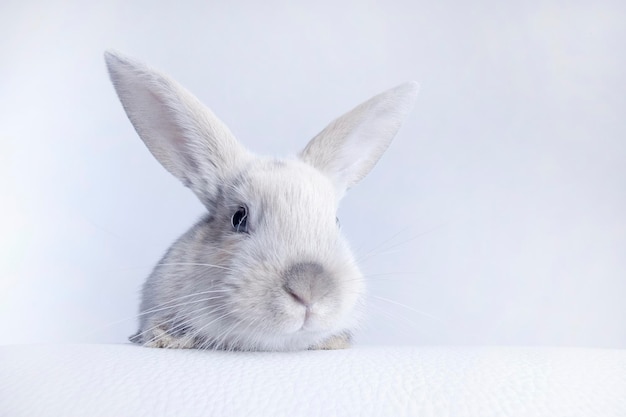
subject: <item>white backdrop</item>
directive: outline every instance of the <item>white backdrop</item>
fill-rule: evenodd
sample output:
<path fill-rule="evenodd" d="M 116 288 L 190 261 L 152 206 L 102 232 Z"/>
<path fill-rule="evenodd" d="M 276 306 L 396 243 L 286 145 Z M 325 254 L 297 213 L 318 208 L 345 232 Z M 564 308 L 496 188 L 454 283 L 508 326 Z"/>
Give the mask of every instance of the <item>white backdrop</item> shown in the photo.
<path fill-rule="evenodd" d="M 626 347 L 626 24 L 626 3 L 620 1 L 430 2 L 316 2 L 120 1 L 90 2 L 54 1 L 4 1 L 0 7 L 0 332 L 0 343 L 51 342 L 122 342 L 134 331 L 139 287 L 166 247 L 204 211 L 194 197 L 156 162 L 133 131 L 109 83 L 102 58 L 103 49 L 114 48 L 148 62 L 172 75 L 214 110 L 249 148 L 264 154 L 293 154 L 334 117 L 370 96 L 406 80 L 415 79 L 423 86 L 416 106 L 394 143 L 370 176 L 345 197 L 340 213 L 343 229 L 364 260 L 370 295 L 370 315 L 358 339 L 362 344 L 515 344 Z"/>

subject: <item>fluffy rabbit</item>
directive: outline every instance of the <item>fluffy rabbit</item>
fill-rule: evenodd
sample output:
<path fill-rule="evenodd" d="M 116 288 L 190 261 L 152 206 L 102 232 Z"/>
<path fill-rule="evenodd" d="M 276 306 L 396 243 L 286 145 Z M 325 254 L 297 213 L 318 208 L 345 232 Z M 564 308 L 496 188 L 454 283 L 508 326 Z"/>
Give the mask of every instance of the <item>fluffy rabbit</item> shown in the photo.
<path fill-rule="evenodd" d="M 113 51 L 107 51 L 105 57 L 111 80 L 129 119 L 149 150 L 164 167 L 195 193 L 207 210 L 206 214 L 171 246 L 143 285 L 139 331 L 129 340 L 150 347 L 282 351 L 309 349 L 334 349 L 348 347 L 362 312 L 364 282 L 350 249 L 340 232 L 336 216 L 339 201 L 347 190 L 363 178 L 373 167 L 386 149 L 413 105 L 418 89 L 415 82 L 405 83 L 372 98 L 334 121 L 309 142 L 297 157 L 286 159 L 256 156 L 244 148 L 221 121 L 184 88 L 162 73 Z"/>

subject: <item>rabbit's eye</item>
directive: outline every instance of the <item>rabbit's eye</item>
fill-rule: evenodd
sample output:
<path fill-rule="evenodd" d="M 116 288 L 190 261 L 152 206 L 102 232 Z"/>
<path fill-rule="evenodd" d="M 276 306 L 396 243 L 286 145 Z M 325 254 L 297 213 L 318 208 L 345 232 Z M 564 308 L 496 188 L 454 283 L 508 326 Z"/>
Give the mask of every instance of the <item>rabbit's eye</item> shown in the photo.
<path fill-rule="evenodd" d="M 337 216 L 336 219 L 336 224 L 338 228 L 341 228 L 341 225 L 339 220 Z"/>
<path fill-rule="evenodd" d="M 247 219 L 248 215 L 248 211 L 246 206 L 239 206 L 231 218 L 231 224 L 234 230 L 241 233 L 247 233 L 248 231 Z"/>

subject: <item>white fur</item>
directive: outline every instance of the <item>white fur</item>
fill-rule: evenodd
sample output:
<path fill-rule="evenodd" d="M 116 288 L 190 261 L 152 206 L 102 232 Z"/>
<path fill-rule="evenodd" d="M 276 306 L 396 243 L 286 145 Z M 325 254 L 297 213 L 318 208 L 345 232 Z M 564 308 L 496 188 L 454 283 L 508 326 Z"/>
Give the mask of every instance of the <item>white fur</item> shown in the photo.
<path fill-rule="evenodd" d="M 161 164 L 193 191 L 207 207 L 209 213 L 173 244 L 147 280 L 143 288 L 139 331 L 132 341 L 155 347 L 187 347 L 253 350 L 285 350 L 346 347 L 359 320 L 364 290 L 363 279 L 350 250 L 334 221 L 339 198 L 370 171 L 386 149 L 412 105 L 417 91 L 416 83 L 406 83 L 373 98 L 334 121 L 308 144 L 297 159 L 280 160 L 255 156 L 241 146 L 226 127 L 190 93 L 165 75 L 115 52 L 107 52 L 105 56 L 111 79 L 129 118 L 143 141 Z M 231 215 L 245 206 L 247 213 L 247 229 L 236 230 L 231 224 Z"/>

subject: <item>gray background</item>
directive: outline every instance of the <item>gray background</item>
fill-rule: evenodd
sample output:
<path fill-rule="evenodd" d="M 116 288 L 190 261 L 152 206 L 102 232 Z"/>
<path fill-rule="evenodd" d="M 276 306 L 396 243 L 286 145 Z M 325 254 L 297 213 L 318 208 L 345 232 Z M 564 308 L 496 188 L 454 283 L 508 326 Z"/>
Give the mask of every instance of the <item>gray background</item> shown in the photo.
<path fill-rule="evenodd" d="M 626 347 L 626 85 L 626 3 L 619 1 L 446 2 L 254 2 L 4 1 L 0 14 L 0 343 L 49 342 L 122 342 L 134 330 L 139 286 L 168 245 L 203 212 L 202 205 L 152 158 L 127 121 L 105 74 L 102 51 L 112 47 L 148 62 L 172 75 L 214 110 L 248 147 L 263 154 L 291 155 L 335 117 L 374 94 L 412 78 L 423 86 L 415 109 L 374 172 L 346 196 L 339 214 L 344 231 L 361 257 L 370 290 L 370 315 L 358 339 L 363 344 L 498 344 Z"/>

